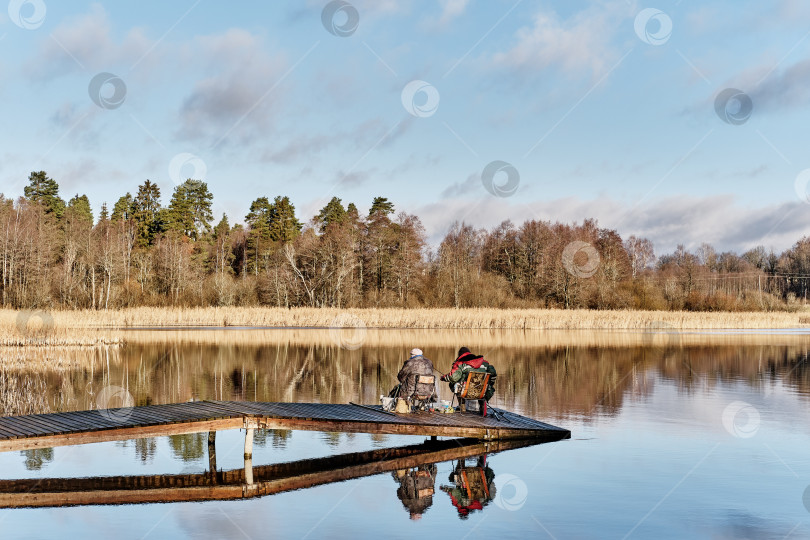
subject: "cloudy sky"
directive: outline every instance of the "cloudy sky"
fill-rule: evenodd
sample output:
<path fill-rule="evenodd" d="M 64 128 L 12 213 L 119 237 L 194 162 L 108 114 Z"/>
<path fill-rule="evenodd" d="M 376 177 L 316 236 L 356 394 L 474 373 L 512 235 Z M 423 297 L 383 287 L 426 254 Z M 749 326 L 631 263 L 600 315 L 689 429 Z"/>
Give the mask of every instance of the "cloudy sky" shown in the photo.
<path fill-rule="evenodd" d="M 652 239 L 659 255 L 682 243 L 691 248 L 707 240 L 721 250 L 743 251 L 760 244 L 780 251 L 810 232 L 810 208 L 804 195 L 810 178 L 807 127 L 810 116 L 810 3 L 801 0 L 747 1 L 521 0 L 354 0 L 350 3 L 323 0 L 227 3 L 210 0 L 135 3 L 34 0 L 12 0 L 0 17 L 0 99 L 4 129 L 0 133 L 0 193 L 20 197 L 30 170 L 45 170 L 61 184 L 63 198 L 85 192 L 97 210 L 149 178 L 161 186 L 165 204 L 176 182 L 188 177 L 203 178 L 215 196 L 215 213 L 240 223 L 255 197 L 288 195 L 306 220 L 333 195 L 367 210 L 374 195 L 388 196 L 400 210 L 420 215 L 434 243 L 456 218 L 489 228 L 508 218 L 518 223 L 528 218 L 572 222 L 595 217 L 602 226 Z"/>

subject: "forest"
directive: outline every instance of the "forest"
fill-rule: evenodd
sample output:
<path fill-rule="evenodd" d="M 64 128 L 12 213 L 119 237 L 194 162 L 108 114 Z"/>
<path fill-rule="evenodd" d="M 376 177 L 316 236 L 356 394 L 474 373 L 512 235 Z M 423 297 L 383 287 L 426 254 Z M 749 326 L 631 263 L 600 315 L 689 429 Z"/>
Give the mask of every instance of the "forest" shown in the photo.
<path fill-rule="evenodd" d="M 437 246 L 430 246 L 420 217 L 397 209 L 386 197 L 376 197 L 366 213 L 335 196 L 309 221 L 301 221 L 287 196 L 259 197 L 252 201 L 243 224 L 212 216 L 213 197 L 204 181 L 189 179 L 175 187 L 167 205 L 162 204 L 160 187 L 147 180 L 95 216 L 88 196 L 76 194 L 66 202 L 60 195 L 58 183 L 43 171 L 31 172 L 23 196 L 14 201 L 0 194 L 0 296 L 3 307 L 18 309 L 112 309 L 141 306 L 212 306 L 468 308 L 565 308 L 718 311 L 796 310 L 806 302 L 810 262 L 810 238 L 804 237 L 780 254 L 759 246 L 743 253 L 719 252 L 705 243 L 690 251 L 680 244 L 674 252 L 657 255 L 651 241 L 631 235 L 624 240 L 617 231 L 603 228 L 590 218 L 575 224 L 533 220 L 517 224 L 506 221 L 488 231 L 468 223 L 454 223 Z"/>

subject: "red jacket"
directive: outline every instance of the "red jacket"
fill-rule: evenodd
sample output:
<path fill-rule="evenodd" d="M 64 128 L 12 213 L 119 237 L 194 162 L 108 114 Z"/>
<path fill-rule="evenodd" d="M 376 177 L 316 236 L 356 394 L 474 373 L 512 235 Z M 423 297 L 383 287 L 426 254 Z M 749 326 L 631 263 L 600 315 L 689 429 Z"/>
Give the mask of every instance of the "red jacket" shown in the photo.
<path fill-rule="evenodd" d="M 453 375 L 462 367 L 462 363 L 474 369 L 488 366 L 488 362 L 481 356 L 474 355 L 471 353 L 464 353 L 455 360 L 449 373 L 443 376 L 441 380 L 453 380 L 457 378 Z M 460 379 L 461 375 L 458 376 Z"/>

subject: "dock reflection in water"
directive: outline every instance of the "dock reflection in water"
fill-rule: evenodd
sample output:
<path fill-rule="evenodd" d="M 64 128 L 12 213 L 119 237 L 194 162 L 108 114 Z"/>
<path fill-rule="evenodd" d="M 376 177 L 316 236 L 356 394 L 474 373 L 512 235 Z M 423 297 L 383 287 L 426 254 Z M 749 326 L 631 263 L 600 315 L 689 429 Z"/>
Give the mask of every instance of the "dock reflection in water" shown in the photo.
<path fill-rule="evenodd" d="M 470 511 L 479 510 L 494 496 L 494 473 L 486 464 L 486 455 L 539 444 L 528 440 L 483 442 L 472 439 L 427 441 L 423 444 L 381 449 L 254 467 L 248 458 L 243 469 L 217 471 L 215 437 L 208 436 L 209 467 L 205 472 L 190 474 L 107 476 L 91 478 L 45 478 L 0 480 L 0 508 L 49 507 L 210 501 L 253 498 L 391 472 L 398 485 L 396 494 L 413 518 L 419 518 L 433 503 L 438 463 L 456 460 L 457 464 L 450 478 L 454 486 L 441 486 L 447 492 L 461 517 L 466 517 Z M 477 463 L 467 467 L 466 460 L 472 457 Z M 181 440 L 200 440 L 200 436 Z"/>

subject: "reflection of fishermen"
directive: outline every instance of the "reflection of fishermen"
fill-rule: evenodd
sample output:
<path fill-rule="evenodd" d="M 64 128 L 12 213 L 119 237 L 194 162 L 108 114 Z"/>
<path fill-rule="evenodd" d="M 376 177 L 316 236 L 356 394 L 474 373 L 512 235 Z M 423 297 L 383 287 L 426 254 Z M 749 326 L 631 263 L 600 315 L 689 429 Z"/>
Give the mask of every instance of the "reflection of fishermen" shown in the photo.
<path fill-rule="evenodd" d="M 424 356 L 422 350 L 418 348 L 413 348 L 410 353 L 410 357 L 405 362 L 397 376 L 400 383 L 389 394 L 390 397 L 410 397 L 416 390 L 421 395 L 430 395 L 433 391 L 433 385 L 420 383 L 416 384 L 416 375 L 432 375 L 434 368 L 432 362 Z"/>
<path fill-rule="evenodd" d="M 460 518 L 465 520 L 474 510 L 482 510 L 495 497 L 494 472 L 486 464 L 486 456 L 479 456 L 476 467 L 468 467 L 463 460 L 458 462 L 456 467 L 449 477 L 450 482 L 454 482 L 454 486 L 441 485 L 440 489 L 449 495 L 452 503 L 456 508 Z"/>
<path fill-rule="evenodd" d="M 403 505 L 409 512 L 411 520 L 417 520 L 421 518 L 423 513 L 432 505 L 437 468 L 435 464 L 422 465 L 415 469 L 399 470 L 391 473 L 395 480 L 400 483 L 397 493 L 398 498 L 402 501 Z"/>

